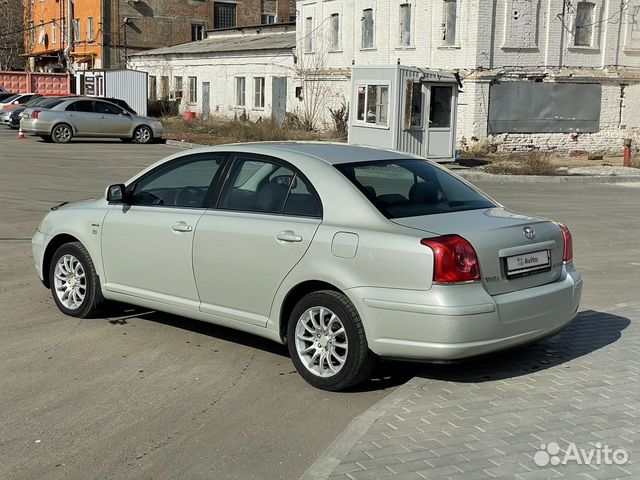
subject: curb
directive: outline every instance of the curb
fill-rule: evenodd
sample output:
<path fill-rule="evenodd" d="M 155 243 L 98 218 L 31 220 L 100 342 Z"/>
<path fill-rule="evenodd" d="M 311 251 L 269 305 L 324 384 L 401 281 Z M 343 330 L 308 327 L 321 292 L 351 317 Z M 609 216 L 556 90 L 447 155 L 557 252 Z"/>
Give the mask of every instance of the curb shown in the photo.
<path fill-rule="evenodd" d="M 640 182 L 640 175 L 620 176 L 608 175 L 610 176 L 552 176 L 530 175 L 508 175 L 492 174 L 476 172 L 466 172 L 454 171 L 454 173 L 467 180 L 472 182 L 476 181 L 490 183 L 542 183 L 565 184 L 583 185 L 588 184 L 611 184 L 633 182 Z"/>
<path fill-rule="evenodd" d="M 376 420 L 385 414 L 390 407 L 403 400 L 420 388 L 423 379 L 414 377 L 381 400 L 370 407 L 352 420 L 346 428 L 305 472 L 299 480 L 324 480 L 328 478 Z"/>
<path fill-rule="evenodd" d="M 206 147 L 207 145 L 181 141 L 180 141 L 168 139 L 166 141 L 166 145 L 169 146 L 186 149 L 199 148 Z"/>

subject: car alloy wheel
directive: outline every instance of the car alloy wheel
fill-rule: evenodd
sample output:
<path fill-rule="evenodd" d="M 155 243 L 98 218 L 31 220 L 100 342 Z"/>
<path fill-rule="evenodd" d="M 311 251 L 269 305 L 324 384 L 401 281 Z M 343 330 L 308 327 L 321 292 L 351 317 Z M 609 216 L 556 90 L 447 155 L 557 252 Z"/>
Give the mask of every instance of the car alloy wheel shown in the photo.
<path fill-rule="evenodd" d="M 148 127 L 144 126 L 137 129 L 134 134 L 134 142 L 141 144 L 145 144 L 150 142 L 152 138 L 152 132 Z"/>
<path fill-rule="evenodd" d="M 338 316 L 328 308 L 320 306 L 316 306 L 306 310 L 298 319 L 295 332 L 295 344 L 298 357 L 309 372 L 320 377 L 330 377 L 336 375 L 344 366 L 347 358 L 348 350 L 348 338 L 344 325 Z"/>
<path fill-rule="evenodd" d="M 76 257 L 71 254 L 65 254 L 59 258 L 56 264 L 54 272 L 54 284 L 55 292 L 60 302 L 65 307 L 70 310 L 76 310 L 81 307 L 85 299 L 87 288 L 87 283 L 84 266 Z"/>
<path fill-rule="evenodd" d="M 55 143 L 68 143 L 71 139 L 73 134 L 70 126 L 62 124 L 64 125 L 59 125 L 55 127 L 52 133 L 52 137 Z"/>

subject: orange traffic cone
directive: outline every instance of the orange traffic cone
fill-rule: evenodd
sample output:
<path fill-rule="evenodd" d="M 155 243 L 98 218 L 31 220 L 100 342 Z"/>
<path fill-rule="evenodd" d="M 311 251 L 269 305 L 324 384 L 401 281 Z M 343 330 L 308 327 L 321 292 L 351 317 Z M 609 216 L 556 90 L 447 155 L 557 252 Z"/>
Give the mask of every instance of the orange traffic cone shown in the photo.
<path fill-rule="evenodd" d="M 22 128 L 19 128 L 18 137 L 16 138 L 21 139 L 25 139 L 25 136 L 23 131 Z"/>

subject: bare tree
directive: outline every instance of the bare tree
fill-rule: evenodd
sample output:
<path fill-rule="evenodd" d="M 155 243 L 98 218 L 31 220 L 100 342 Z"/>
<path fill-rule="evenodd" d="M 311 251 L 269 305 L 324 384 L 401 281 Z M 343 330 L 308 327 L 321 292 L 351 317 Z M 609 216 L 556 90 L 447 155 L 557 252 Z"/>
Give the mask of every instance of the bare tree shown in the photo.
<path fill-rule="evenodd" d="M 23 6 L 22 1 L 16 0 L 0 0 L 0 70 L 20 69 L 23 65 L 23 61 L 20 55 L 24 49 L 24 42 L 25 34 L 23 30 L 24 26 Z"/>

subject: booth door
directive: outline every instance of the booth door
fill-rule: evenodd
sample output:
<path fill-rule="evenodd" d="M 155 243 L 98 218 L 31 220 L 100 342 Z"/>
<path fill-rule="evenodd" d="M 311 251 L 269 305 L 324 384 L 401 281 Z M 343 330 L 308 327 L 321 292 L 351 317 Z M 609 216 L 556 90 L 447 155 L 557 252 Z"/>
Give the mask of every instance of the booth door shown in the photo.
<path fill-rule="evenodd" d="M 452 158 L 454 153 L 455 125 L 454 126 L 455 104 L 455 86 L 451 85 L 433 84 L 426 84 L 429 117 L 426 126 L 426 149 L 425 156 L 428 158 Z"/>

